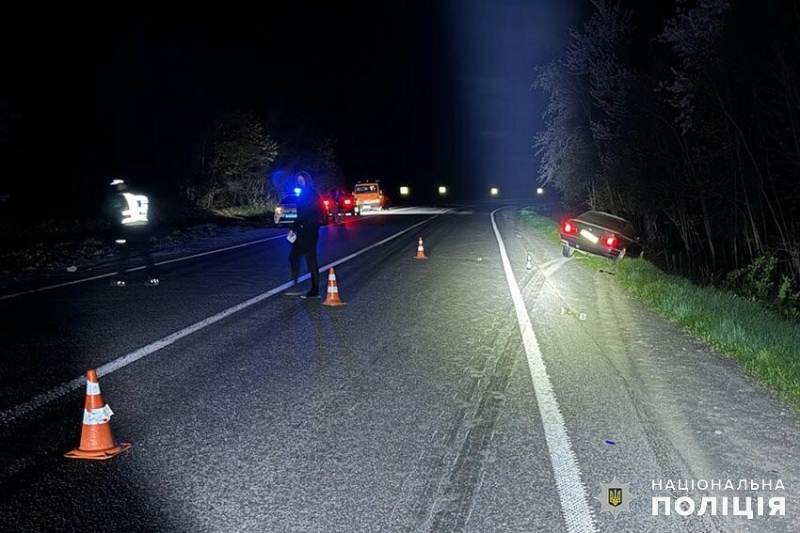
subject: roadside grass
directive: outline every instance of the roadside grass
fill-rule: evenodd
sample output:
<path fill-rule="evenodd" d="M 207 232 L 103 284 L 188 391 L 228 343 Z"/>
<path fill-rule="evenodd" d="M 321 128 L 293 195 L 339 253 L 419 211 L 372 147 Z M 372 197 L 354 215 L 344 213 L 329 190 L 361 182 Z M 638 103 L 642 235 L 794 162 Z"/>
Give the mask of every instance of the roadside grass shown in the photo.
<path fill-rule="evenodd" d="M 666 318 L 682 326 L 684 330 L 721 352 L 735 359 L 759 381 L 775 392 L 795 408 L 800 410 L 800 327 L 795 323 L 782 317 L 778 312 L 766 308 L 763 304 L 714 288 L 696 286 L 683 278 L 665 273 L 643 258 L 618 261 L 576 253 L 572 258 L 588 268 L 612 273 L 617 283 L 632 295 Z M 558 224 L 529 210 L 522 210 L 522 218 L 529 223 L 531 228 L 559 245 Z"/>
<path fill-rule="evenodd" d="M 100 223 L 88 221 L 71 221 L 67 223 L 55 221 L 46 221 L 32 227 L 5 225 L 0 226 L 0 240 L 4 240 L 6 246 L 0 250 L 0 276 L 13 280 L 19 274 L 33 275 L 40 272 L 55 271 L 101 259 L 108 256 L 116 251 L 110 228 Z M 170 221 L 155 228 L 152 237 L 152 250 L 158 251 L 228 231 L 235 225 L 260 226 L 268 225 L 272 218 L 257 213 L 247 212 L 253 218 L 244 218 L 243 214 L 227 217 L 221 216 L 200 218 L 184 222 Z"/>
<path fill-rule="evenodd" d="M 0 274 L 7 274 L 15 272 L 30 272 L 49 267 L 53 268 L 70 266 L 76 263 L 88 261 L 109 254 L 110 246 L 101 239 L 93 238 L 86 238 L 75 241 L 48 243 L 41 243 L 21 249 L 0 254 Z"/>
<path fill-rule="evenodd" d="M 215 214 L 223 218 L 242 218 L 247 219 L 268 218 L 273 214 L 277 204 L 274 202 L 265 202 L 261 203 L 255 203 L 245 206 L 241 206 L 226 208 L 214 211 Z"/>
<path fill-rule="evenodd" d="M 19 272 L 33 272 L 60 269 L 80 264 L 107 256 L 116 250 L 109 237 L 86 236 L 84 237 L 71 237 L 59 240 L 46 239 L 31 245 L 0 253 L 0 275 L 12 275 Z M 155 251 L 213 234 L 213 224 L 182 229 L 174 228 L 158 232 L 153 235 L 152 247 Z"/>
<path fill-rule="evenodd" d="M 548 240 L 560 245 L 560 238 L 557 223 L 550 219 L 540 215 L 536 211 L 529 209 L 522 209 L 520 213 L 521 217 L 529 224 L 532 229 L 548 238 Z"/>

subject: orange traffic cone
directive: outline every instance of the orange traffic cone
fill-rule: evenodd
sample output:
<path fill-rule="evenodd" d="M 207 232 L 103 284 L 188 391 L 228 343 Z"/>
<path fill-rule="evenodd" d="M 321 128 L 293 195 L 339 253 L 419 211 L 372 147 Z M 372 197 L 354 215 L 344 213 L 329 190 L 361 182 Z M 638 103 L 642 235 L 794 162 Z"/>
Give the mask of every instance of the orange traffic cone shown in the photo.
<path fill-rule="evenodd" d="M 418 247 L 417 252 L 414 258 L 417 259 L 427 259 L 427 258 L 424 251 L 422 238 L 420 237 L 418 241 Z"/>
<path fill-rule="evenodd" d="M 323 305 L 332 306 L 340 306 L 345 304 L 342 301 L 339 296 L 338 289 L 335 272 L 333 266 L 329 270 L 327 294 L 326 300 L 323 303 Z"/>
<path fill-rule="evenodd" d="M 86 375 L 87 383 L 85 405 L 81 435 L 80 446 L 64 455 L 68 458 L 101 460 L 108 459 L 130 448 L 131 444 L 115 442 L 110 428 L 109 421 L 113 413 L 109 406 L 104 403 L 100 391 L 96 370 L 90 369 Z"/>

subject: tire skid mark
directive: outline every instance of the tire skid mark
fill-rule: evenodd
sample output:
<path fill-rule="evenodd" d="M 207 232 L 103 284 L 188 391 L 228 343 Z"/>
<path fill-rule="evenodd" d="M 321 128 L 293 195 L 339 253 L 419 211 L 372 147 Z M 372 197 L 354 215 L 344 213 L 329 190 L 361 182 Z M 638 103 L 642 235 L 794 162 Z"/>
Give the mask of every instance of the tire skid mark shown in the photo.
<path fill-rule="evenodd" d="M 506 402 L 505 395 L 516 359 L 516 344 L 511 336 L 505 336 L 504 341 L 500 340 L 499 328 L 492 328 L 492 338 L 485 339 L 485 346 L 495 346 L 492 356 L 485 358 L 483 371 L 476 371 L 474 367 L 467 370 L 471 377 L 471 382 L 463 397 L 467 399 L 467 405 L 457 409 L 452 413 L 447 433 L 441 444 L 445 448 L 437 454 L 442 459 L 439 470 L 428 468 L 428 475 L 436 476 L 438 482 L 429 482 L 417 499 L 418 512 L 415 531 L 461 531 L 466 525 L 473 508 L 484 471 L 484 462 L 490 457 L 489 446 L 495 434 L 495 428 Z"/>
<path fill-rule="evenodd" d="M 615 368 L 623 388 L 630 399 L 629 403 L 634 409 L 649 447 L 660 469 L 664 479 L 690 479 L 695 477 L 689 465 L 658 423 L 658 418 L 650 406 L 651 399 L 647 395 L 639 394 L 631 384 L 633 377 L 629 374 L 636 371 L 634 364 L 631 368 L 620 369 L 609 359 L 609 364 Z M 631 332 L 641 331 L 641 326 L 636 324 L 633 313 L 629 309 L 620 309 L 627 304 L 619 301 L 611 292 L 608 280 L 600 278 L 595 282 L 598 306 L 597 313 L 608 323 L 617 324 L 617 329 L 600 328 L 604 337 L 602 346 L 615 346 L 618 352 L 622 352 L 626 361 L 633 361 Z M 686 518 L 693 531 L 704 533 L 712 533 L 725 531 L 717 516 L 707 515 L 691 515 Z M 671 495 L 673 500 L 686 494 L 674 490 Z M 710 496 L 706 490 L 700 496 Z"/>
<path fill-rule="evenodd" d="M 595 297 L 590 301 L 595 302 L 586 310 L 605 324 L 615 324 L 615 328 L 596 328 L 585 322 L 578 322 L 590 341 L 603 353 L 602 346 L 614 346 L 616 351 L 624 356 L 625 360 L 633 362 L 634 358 L 630 348 L 633 344 L 631 332 L 641 331 L 641 325 L 636 323 L 635 314 L 625 308 L 628 304 L 618 298 L 611 289 L 610 280 L 597 275 L 594 279 Z M 635 377 L 630 376 L 630 367 L 620 368 L 610 358 L 607 363 L 614 368 L 630 400 L 628 403 L 633 406 L 647 442 L 664 479 L 689 479 L 694 477 L 689 467 L 673 444 L 658 425 L 657 417 L 650 406 L 652 399 L 645 394 L 638 394 L 630 383 Z M 545 286 L 555 294 L 561 302 L 561 314 L 578 317 L 578 313 L 549 281 L 548 279 L 569 260 L 565 258 L 558 258 L 538 265 L 534 260 L 534 272 L 541 268 L 542 283 L 528 283 L 523 291 L 526 301 L 535 301 Z M 693 531 L 705 533 L 716 533 L 724 530 L 718 517 L 709 515 L 687 517 Z M 685 493 L 672 492 L 673 500 Z"/>
<path fill-rule="evenodd" d="M 498 393 L 507 386 L 515 360 L 516 352 L 511 338 L 507 337 L 501 348 L 501 352 L 495 361 L 501 371 L 492 376 L 476 399 L 476 408 L 470 420 L 472 427 L 466 432 L 452 470 L 446 475 L 447 481 L 443 486 L 439 500 L 440 506 L 433 515 L 430 531 L 461 531 L 466 525 L 478 492 L 479 480 L 483 478 L 484 462 L 487 458 L 489 445 L 494 435 L 494 429 L 505 404 L 505 396 Z"/>
<path fill-rule="evenodd" d="M 435 450 L 420 460 L 417 471 L 417 479 L 426 481 L 403 491 L 399 499 L 400 503 L 415 493 L 405 506 L 413 518 L 412 531 L 463 531 L 474 504 L 483 475 L 485 461 L 491 458 L 488 448 L 495 435 L 495 425 L 502 415 L 506 400 L 506 394 L 516 357 L 517 346 L 509 335 L 501 335 L 503 318 L 508 324 L 512 317 L 510 311 L 507 317 L 496 317 L 487 328 L 487 334 L 481 336 L 481 350 L 475 350 L 479 358 L 471 358 L 458 382 L 463 388 L 453 395 L 453 409 L 440 412 L 440 418 L 448 418 L 445 431 L 434 430 L 429 438 Z M 398 515 L 400 506 L 396 504 L 393 510 L 394 516 Z M 475 365 L 481 360 L 482 366 Z"/>

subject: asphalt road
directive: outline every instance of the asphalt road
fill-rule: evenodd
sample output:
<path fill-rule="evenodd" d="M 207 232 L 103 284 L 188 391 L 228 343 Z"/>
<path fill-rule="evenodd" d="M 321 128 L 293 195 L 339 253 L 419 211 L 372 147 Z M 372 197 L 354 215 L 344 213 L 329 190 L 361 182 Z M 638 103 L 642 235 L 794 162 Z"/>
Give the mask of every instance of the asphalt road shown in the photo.
<path fill-rule="evenodd" d="M 192 258 L 162 257 L 160 287 L 110 288 L 102 270 L 87 281 L 0 299 L 2 347 L 0 362 L 0 531 L 357 532 L 800 531 L 800 418 L 756 384 L 735 363 L 705 347 L 622 294 L 609 276 L 560 257 L 560 250 L 520 224 L 514 208 L 490 204 L 448 209 L 400 209 L 322 229 L 320 265 L 334 265 L 343 307 L 332 307 L 286 295 L 288 246 L 280 229 L 250 232 L 239 246 Z M 62 457 L 79 443 L 87 368 L 99 368 L 102 396 L 115 413 L 110 422 L 116 439 L 133 443 L 132 449 L 107 461 L 75 461 Z M 719 498 L 716 515 L 692 513 L 652 516 L 652 498 Z M 601 485 L 627 483 L 621 508 L 600 505 Z M 785 516 L 757 516 L 756 498 L 785 497 Z M 771 490 L 724 490 L 725 482 L 772 480 Z M 668 482 L 708 481 L 708 490 L 670 490 Z M 751 496 L 753 518 L 734 515 L 733 497 L 739 512 Z M 413 259 L 421 235 L 428 260 Z M 732 504 L 723 515 L 722 497 Z"/>

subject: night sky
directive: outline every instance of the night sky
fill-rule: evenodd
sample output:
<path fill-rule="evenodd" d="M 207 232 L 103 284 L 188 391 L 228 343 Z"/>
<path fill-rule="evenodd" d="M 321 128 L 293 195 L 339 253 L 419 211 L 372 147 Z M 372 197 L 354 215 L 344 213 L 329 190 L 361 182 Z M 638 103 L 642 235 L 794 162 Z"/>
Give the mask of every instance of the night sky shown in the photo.
<path fill-rule="evenodd" d="M 117 174 L 149 183 L 167 182 L 184 168 L 191 143 L 213 114 L 235 107 L 255 110 L 280 138 L 314 131 L 334 134 L 346 185 L 361 179 L 380 179 L 389 189 L 406 183 L 419 190 L 448 185 L 455 199 L 481 198 L 489 186 L 499 186 L 507 196 L 530 196 L 538 165 L 531 145 L 534 133 L 541 128 L 542 96 L 530 90 L 536 64 L 550 60 L 562 51 L 568 27 L 576 24 L 575 6 L 558 0 L 441 0 L 381 2 L 273 2 L 249 11 L 228 3 L 209 8 L 138 5 L 112 6 L 102 11 L 78 12 L 74 8 L 20 15 L 13 29 L 2 35 L 7 77 L 2 86 L 5 135 L 1 192 L 88 196 Z"/>

